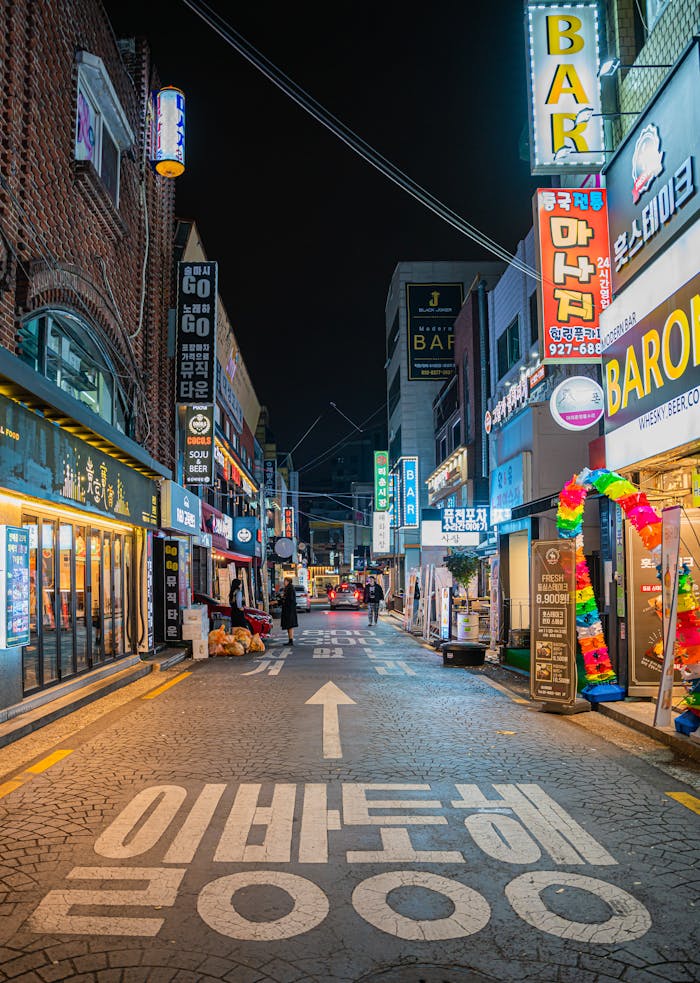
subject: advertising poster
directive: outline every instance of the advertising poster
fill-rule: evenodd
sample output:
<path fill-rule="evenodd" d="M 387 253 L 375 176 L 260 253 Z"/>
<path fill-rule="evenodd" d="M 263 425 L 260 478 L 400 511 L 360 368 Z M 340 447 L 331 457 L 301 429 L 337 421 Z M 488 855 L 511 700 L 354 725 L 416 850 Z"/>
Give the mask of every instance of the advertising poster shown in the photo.
<path fill-rule="evenodd" d="M 211 404 L 186 406 L 184 414 L 184 445 L 183 478 L 185 484 L 209 485 L 213 484 L 215 472 L 214 443 L 214 406 Z"/>
<path fill-rule="evenodd" d="M 542 702 L 572 704 L 576 698 L 577 681 L 576 666 L 576 633 L 575 610 L 576 593 L 575 576 L 575 543 L 571 540 L 533 541 L 531 556 L 531 641 L 530 692 L 533 699 Z"/>
<path fill-rule="evenodd" d="M 450 639 L 451 633 L 452 592 L 450 586 L 442 586 L 440 589 L 440 638 L 446 641 Z"/>
<path fill-rule="evenodd" d="M 216 371 L 217 263 L 207 261 L 198 263 L 181 262 L 178 266 L 176 385 L 176 404 L 213 403 L 216 397 L 215 389 Z"/>
<path fill-rule="evenodd" d="M 413 624 L 413 617 L 415 593 L 417 578 L 417 571 L 409 573 L 409 578 L 404 600 L 403 625 L 405 631 L 411 631 Z"/>
<path fill-rule="evenodd" d="M 662 615 L 663 658 L 657 701 L 654 716 L 654 726 L 667 727 L 672 723 L 671 715 L 674 675 L 674 657 L 676 633 L 679 566 L 681 505 L 662 509 L 661 583 Z"/>
<path fill-rule="evenodd" d="M 454 371 L 454 324 L 463 302 L 463 288 L 461 283 L 407 283 L 406 288 L 406 297 L 408 336 L 408 381 L 437 381 L 449 379 Z"/>
<path fill-rule="evenodd" d="M 600 24 L 597 4 L 591 0 L 578 0 L 574 3 L 544 3 L 539 0 L 526 4 L 530 73 L 530 142 L 531 174 L 595 173 L 604 165 L 605 157 L 601 150 L 605 147 L 603 130 L 599 68 Z"/>
<path fill-rule="evenodd" d="M 2 525 L 0 529 L 0 588 L 4 602 L 0 607 L 0 649 L 9 648 L 28 644 L 30 640 L 29 617 L 30 589 L 29 554 L 29 529 Z"/>
<path fill-rule="evenodd" d="M 604 189 L 539 189 L 535 196 L 535 225 L 539 248 L 539 267 L 543 281 L 537 286 L 541 293 L 541 343 L 542 357 L 545 364 L 599 363 L 601 351 L 600 336 L 600 313 L 611 304 L 610 253 L 608 239 L 606 193 Z"/>
<path fill-rule="evenodd" d="M 663 610 L 662 587 L 657 575 L 657 564 L 659 560 L 645 549 L 638 535 L 628 529 L 626 534 L 628 579 L 627 585 L 629 639 L 628 648 L 629 670 L 629 695 L 656 696 L 659 686 L 663 662 L 663 635 L 662 622 Z M 682 516 L 680 526 L 681 546 L 679 564 L 687 563 L 694 577 L 697 564 L 687 547 L 695 542 L 689 522 Z M 674 685 L 679 686 L 681 682 L 680 673 L 674 671 Z"/>

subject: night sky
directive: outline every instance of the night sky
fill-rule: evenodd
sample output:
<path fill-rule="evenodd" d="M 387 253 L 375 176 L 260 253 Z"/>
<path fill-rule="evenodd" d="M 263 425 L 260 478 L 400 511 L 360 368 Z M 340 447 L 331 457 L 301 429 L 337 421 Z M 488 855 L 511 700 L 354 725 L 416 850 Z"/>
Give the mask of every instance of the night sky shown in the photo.
<path fill-rule="evenodd" d="M 385 402 L 384 300 L 397 261 L 494 259 L 392 184 L 301 109 L 212 31 L 180 0 L 109 0 L 105 5 L 118 36 L 146 35 L 163 83 L 181 86 L 187 98 L 187 171 L 177 184 L 177 214 L 197 221 L 209 257 L 218 260 L 220 290 L 260 401 L 268 406 L 280 449 L 290 450 L 319 415 L 324 416 L 294 454 L 295 465 L 302 467 L 352 429 L 331 403 L 360 424 Z M 534 181 L 519 153 L 527 116 L 524 28 L 521 0 L 487 5 L 437 0 L 417 18 L 405 3 L 233 4 L 219 0 L 215 7 L 244 38 L 356 133 L 444 203 L 511 251 L 529 229 Z M 324 486 L 323 471 L 303 470 L 303 487 Z"/>

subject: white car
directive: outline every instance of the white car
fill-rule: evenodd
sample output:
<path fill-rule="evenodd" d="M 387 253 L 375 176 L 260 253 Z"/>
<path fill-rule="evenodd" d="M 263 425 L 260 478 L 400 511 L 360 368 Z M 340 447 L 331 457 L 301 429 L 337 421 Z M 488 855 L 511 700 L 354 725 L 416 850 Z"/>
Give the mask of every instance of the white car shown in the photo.
<path fill-rule="evenodd" d="M 298 611 L 304 611 L 309 612 L 311 608 L 311 604 L 309 595 L 305 588 L 301 586 L 295 586 L 294 588 L 296 596 L 296 607 Z"/>

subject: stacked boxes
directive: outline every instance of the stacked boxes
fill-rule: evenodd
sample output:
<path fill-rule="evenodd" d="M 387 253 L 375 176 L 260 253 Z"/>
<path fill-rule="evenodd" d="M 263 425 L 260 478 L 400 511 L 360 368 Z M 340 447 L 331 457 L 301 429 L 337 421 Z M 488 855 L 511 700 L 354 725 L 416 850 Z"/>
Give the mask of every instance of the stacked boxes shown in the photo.
<path fill-rule="evenodd" d="M 182 639 L 192 643 L 192 655 L 194 659 L 204 659 L 208 657 L 208 645 L 209 623 L 208 613 L 206 605 L 194 605 L 182 611 Z"/>

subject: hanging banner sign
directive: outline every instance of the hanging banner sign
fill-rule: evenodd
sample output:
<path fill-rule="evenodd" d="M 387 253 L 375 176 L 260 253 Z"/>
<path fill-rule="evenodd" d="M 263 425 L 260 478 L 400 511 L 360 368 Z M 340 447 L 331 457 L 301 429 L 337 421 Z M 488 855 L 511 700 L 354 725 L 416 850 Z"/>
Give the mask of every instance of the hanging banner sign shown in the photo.
<path fill-rule="evenodd" d="M 184 420 L 184 447 L 183 478 L 185 484 L 212 485 L 214 480 L 215 459 L 214 454 L 214 405 L 193 405 L 185 407 Z"/>
<path fill-rule="evenodd" d="M 178 540 L 167 539 L 163 541 L 163 568 L 162 572 L 163 580 L 163 615 L 162 636 L 166 642 L 172 642 L 178 640 L 181 634 L 180 623 L 179 597 L 180 561 Z"/>
<path fill-rule="evenodd" d="M 437 381 L 449 379 L 454 372 L 454 322 L 460 311 L 463 301 L 463 288 L 461 283 L 407 283 L 406 288 L 406 297 L 408 336 L 408 381 Z"/>
<path fill-rule="evenodd" d="M 374 499 L 376 511 L 387 511 L 389 508 L 389 459 L 387 451 L 374 451 Z"/>
<path fill-rule="evenodd" d="M 600 313 L 611 303 L 610 258 L 608 240 L 605 190 L 538 189 L 534 201 L 536 235 L 539 245 L 539 268 L 543 279 L 538 287 L 541 293 L 541 344 L 544 363 L 600 362 Z"/>
<path fill-rule="evenodd" d="M 265 498 L 274 498 L 276 493 L 276 487 L 277 467 L 275 459 L 268 459 L 264 461 L 263 470 L 264 488 Z"/>
<path fill-rule="evenodd" d="M 215 401 L 217 289 L 217 263 L 208 261 L 199 263 L 183 262 L 178 263 L 176 392 L 176 404 L 211 403 Z"/>
<path fill-rule="evenodd" d="M 546 4 L 538 0 L 526 6 L 530 77 L 530 128 L 531 174 L 593 173 L 600 170 L 605 161 L 599 66 L 599 23 L 598 4 L 589 0 L 578 0 L 574 3 Z"/>
<path fill-rule="evenodd" d="M 576 659 L 576 543 L 572 540 L 533 541 L 531 545 L 531 623 L 530 694 L 533 700 L 572 705 L 576 698 L 577 686 Z"/>

